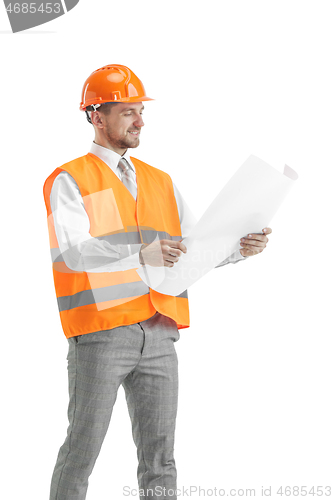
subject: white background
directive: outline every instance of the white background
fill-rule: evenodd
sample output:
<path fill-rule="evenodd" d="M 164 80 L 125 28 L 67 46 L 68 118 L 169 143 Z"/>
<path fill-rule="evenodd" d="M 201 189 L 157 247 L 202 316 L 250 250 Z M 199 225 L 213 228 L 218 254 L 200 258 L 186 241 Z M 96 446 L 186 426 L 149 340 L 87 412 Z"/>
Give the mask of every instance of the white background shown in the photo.
<path fill-rule="evenodd" d="M 49 485 L 58 450 L 67 435 L 67 342 L 60 324 L 52 276 L 45 208 L 42 191 L 44 180 L 56 167 L 89 151 L 93 131 L 78 108 L 83 84 L 92 71 L 109 63 L 127 64 L 142 80 L 149 95 L 157 100 L 146 103 L 141 145 L 132 155 L 169 173 L 198 218 L 232 175 L 251 153 L 258 156 L 282 172 L 285 162 L 299 173 L 299 179 L 269 226 L 274 229 L 265 252 L 239 263 L 214 270 L 189 289 L 191 327 L 180 331 L 182 339 L 175 345 L 179 356 L 180 394 L 175 453 L 179 487 L 256 488 L 259 497 L 261 486 L 269 487 L 332 485 L 332 323 L 330 315 L 332 280 L 332 125 L 333 121 L 332 24 L 333 7 L 331 1 L 144 1 L 83 0 L 69 13 L 39 28 L 12 35 L 4 7 L 0 7 L 2 184 L 1 196 L 2 238 L 2 453 L 6 470 L 1 489 L 8 487 L 6 498 L 48 499 Z M 120 388 L 111 423 L 90 481 L 87 500 L 121 499 L 123 486 L 136 487 L 136 456 L 123 389 Z"/>

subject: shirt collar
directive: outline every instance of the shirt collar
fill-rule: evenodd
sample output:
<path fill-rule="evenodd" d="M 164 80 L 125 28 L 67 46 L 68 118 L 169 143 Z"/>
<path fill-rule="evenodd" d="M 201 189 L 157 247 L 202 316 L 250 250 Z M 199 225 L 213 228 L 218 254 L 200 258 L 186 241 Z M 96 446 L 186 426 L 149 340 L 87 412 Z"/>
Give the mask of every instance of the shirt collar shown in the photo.
<path fill-rule="evenodd" d="M 135 168 L 129 157 L 129 152 L 128 148 L 123 156 L 122 156 L 115 152 L 109 149 L 99 145 L 93 142 L 90 151 L 90 153 L 98 157 L 107 164 L 116 175 L 118 175 L 117 168 L 119 161 L 122 157 L 126 159 L 135 173 Z"/>

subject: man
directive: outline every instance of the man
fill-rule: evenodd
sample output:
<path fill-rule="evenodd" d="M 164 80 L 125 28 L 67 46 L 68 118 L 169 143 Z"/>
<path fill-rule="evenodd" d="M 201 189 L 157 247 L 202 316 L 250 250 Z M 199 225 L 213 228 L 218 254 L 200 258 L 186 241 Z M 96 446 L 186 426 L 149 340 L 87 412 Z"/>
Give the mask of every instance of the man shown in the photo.
<path fill-rule="evenodd" d="M 141 82 L 129 68 L 119 65 L 110 65 L 93 72 L 84 84 L 80 109 L 86 112 L 87 119 L 94 126 L 95 138 L 90 153 L 56 169 L 44 183 L 44 196 L 47 209 L 54 279 L 62 326 L 69 343 L 68 362 L 70 400 L 68 409 L 69 425 L 66 440 L 60 448 L 51 483 L 50 500 L 85 500 L 88 482 L 107 430 L 119 386 L 124 386 L 138 457 L 138 480 L 141 499 L 145 498 L 174 500 L 176 496 L 176 469 L 173 453 L 178 387 L 177 360 L 174 344 L 179 338 L 179 329 L 190 327 L 187 291 L 176 297 L 161 294 L 149 288 L 136 273 L 136 269 L 144 265 L 173 267 L 187 249 L 181 241 L 195 224 L 195 220 L 169 175 L 128 155 L 128 149 L 139 146 L 144 102 L 150 100 Z M 241 248 L 217 267 L 260 253 L 268 241 L 266 234 L 253 234 L 240 243 Z M 270 227 L 262 231 L 270 234 Z"/>

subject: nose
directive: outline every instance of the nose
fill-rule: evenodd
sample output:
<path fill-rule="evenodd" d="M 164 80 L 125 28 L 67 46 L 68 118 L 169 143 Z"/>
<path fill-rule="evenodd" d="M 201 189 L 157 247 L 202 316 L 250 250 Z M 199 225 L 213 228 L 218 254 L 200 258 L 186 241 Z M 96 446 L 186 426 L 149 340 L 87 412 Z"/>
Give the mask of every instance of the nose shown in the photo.
<path fill-rule="evenodd" d="M 144 125 L 143 118 L 142 120 L 142 115 L 140 114 L 139 113 L 136 117 L 135 122 L 134 120 L 134 125 L 138 127 L 143 127 Z"/>

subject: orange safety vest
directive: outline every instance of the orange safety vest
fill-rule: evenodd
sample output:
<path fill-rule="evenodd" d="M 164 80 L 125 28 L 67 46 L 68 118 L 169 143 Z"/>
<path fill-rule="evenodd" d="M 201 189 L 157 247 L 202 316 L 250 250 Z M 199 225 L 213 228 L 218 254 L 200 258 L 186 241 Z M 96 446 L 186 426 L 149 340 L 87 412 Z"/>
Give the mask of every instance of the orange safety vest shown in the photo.
<path fill-rule="evenodd" d="M 74 179 L 79 187 L 90 222 L 90 235 L 116 245 L 151 243 L 157 238 L 180 241 L 182 237 L 177 205 L 170 176 L 162 171 L 131 157 L 136 170 L 137 184 L 137 202 L 114 172 L 98 157 L 90 153 L 58 168 L 46 180 L 44 186 L 44 197 L 47 210 L 51 252 L 55 287 L 62 326 L 66 337 L 70 337 L 136 323 L 152 317 L 156 311 L 173 319 L 177 324 L 178 329 L 189 327 L 189 312 L 187 290 L 175 297 L 158 293 L 146 285 L 134 269 L 122 271 L 94 273 L 74 271 L 67 267 L 61 254 L 55 231 L 50 201 L 50 194 L 54 180 L 60 172 L 67 171 Z"/>

